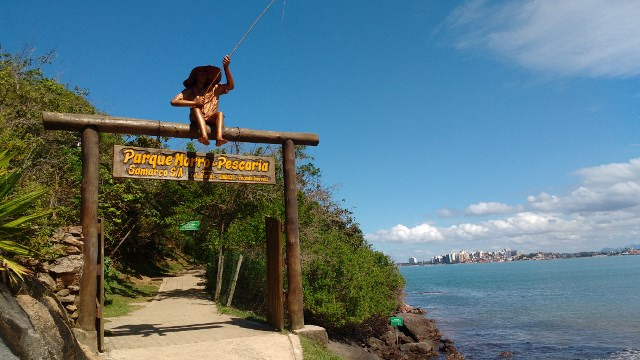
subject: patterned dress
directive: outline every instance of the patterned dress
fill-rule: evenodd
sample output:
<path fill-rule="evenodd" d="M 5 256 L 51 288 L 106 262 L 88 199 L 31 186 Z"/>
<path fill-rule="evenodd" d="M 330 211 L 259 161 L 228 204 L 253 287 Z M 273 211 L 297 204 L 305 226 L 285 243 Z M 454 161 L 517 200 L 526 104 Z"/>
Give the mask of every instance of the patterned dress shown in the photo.
<path fill-rule="evenodd" d="M 229 90 L 226 84 L 216 84 L 212 89 L 205 93 L 202 91 L 198 92 L 193 88 L 187 88 L 185 89 L 175 97 L 175 100 L 183 100 L 194 101 L 198 95 L 204 97 L 204 105 L 201 111 L 206 122 L 214 118 L 214 117 L 218 111 L 219 95 L 228 94 Z M 195 123 L 197 122 L 194 111 L 197 109 L 192 107 L 190 114 L 190 120 Z"/>

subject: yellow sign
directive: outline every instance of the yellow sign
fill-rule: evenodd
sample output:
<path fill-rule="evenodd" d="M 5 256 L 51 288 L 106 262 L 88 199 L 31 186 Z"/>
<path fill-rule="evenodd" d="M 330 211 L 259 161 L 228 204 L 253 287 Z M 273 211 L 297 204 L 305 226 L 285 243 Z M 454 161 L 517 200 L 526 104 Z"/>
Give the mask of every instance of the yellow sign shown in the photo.
<path fill-rule="evenodd" d="M 211 182 L 225 182 L 248 183 L 275 184 L 275 160 L 270 157 L 233 155 L 225 154 L 210 154 L 191 152 L 174 151 L 170 150 L 114 145 L 113 177 L 171 180 L 187 180 Z"/>

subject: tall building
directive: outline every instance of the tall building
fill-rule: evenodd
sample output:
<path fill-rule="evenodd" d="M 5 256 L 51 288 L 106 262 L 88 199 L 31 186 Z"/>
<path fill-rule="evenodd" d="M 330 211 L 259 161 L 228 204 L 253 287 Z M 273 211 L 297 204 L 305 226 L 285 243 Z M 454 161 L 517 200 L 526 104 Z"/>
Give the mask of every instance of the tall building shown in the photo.
<path fill-rule="evenodd" d="M 418 263 L 417 258 L 413 257 L 410 257 L 409 260 L 409 264 L 412 265 L 417 265 Z"/>

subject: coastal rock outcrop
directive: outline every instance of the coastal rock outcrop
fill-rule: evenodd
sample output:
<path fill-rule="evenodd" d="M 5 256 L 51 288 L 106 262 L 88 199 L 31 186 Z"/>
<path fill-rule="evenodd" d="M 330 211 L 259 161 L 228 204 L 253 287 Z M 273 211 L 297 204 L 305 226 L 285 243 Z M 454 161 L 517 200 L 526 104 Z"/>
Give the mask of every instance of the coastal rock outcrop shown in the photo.
<path fill-rule="evenodd" d="M 433 359 L 438 358 L 444 355 L 448 359 L 453 360 L 464 359 L 464 356 L 459 353 L 451 340 L 443 339 L 440 332 L 437 327 L 435 321 L 427 318 L 420 314 L 408 311 L 404 312 L 398 312 L 394 316 L 402 317 L 403 321 L 403 326 L 399 326 L 397 330 L 391 326 L 387 326 L 387 330 L 379 338 L 373 337 L 369 338 L 365 346 L 368 351 L 383 359 Z"/>

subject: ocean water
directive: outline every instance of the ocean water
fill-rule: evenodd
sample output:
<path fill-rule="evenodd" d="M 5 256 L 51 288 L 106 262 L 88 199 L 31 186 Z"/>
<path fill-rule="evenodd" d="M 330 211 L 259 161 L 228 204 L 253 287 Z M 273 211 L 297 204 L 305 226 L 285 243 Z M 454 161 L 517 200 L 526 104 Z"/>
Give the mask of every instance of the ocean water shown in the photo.
<path fill-rule="evenodd" d="M 640 359 L 640 256 L 618 256 L 540 261 L 400 267 L 400 271 L 407 281 L 405 303 L 428 310 L 427 317 L 435 319 L 444 336 L 454 340 L 457 347 L 468 359 L 498 359 L 501 352 L 512 352 L 515 359 Z"/>

